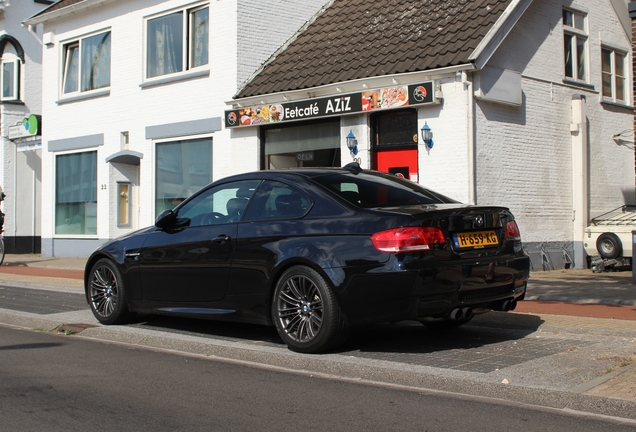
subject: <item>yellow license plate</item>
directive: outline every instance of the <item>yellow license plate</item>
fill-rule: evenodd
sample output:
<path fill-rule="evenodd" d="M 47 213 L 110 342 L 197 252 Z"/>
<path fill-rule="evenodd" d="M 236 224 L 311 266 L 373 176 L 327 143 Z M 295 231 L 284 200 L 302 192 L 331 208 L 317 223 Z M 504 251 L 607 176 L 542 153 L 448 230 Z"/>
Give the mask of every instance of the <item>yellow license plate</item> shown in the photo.
<path fill-rule="evenodd" d="M 490 246 L 498 246 L 498 238 L 496 233 L 493 229 L 488 231 L 470 232 L 453 234 L 455 247 L 459 249 L 466 248 L 470 248 Z"/>

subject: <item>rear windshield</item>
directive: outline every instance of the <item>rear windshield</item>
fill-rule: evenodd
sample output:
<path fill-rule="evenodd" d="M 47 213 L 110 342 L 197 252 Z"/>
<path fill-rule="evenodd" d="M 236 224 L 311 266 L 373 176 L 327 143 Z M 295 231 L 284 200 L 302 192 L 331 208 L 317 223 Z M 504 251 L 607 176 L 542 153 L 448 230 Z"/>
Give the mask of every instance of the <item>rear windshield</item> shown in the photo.
<path fill-rule="evenodd" d="M 373 171 L 365 171 L 363 172 L 339 173 L 313 177 L 312 180 L 353 204 L 365 208 L 402 206 L 407 205 L 430 204 L 457 203 L 456 201 L 425 188 L 413 182 L 395 176 Z"/>

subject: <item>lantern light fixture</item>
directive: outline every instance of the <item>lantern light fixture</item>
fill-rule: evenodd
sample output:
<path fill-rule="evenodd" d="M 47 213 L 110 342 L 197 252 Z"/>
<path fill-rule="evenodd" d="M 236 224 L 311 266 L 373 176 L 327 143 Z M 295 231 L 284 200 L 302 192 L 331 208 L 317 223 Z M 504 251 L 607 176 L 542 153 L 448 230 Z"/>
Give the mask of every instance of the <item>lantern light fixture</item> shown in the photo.
<path fill-rule="evenodd" d="M 421 136 L 424 143 L 429 150 L 433 148 L 434 143 L 432 137 L 433 139 L 433 133 L 431 129 L 428 125 L 426 121 L 425 123 L 421 129 Z"/>
<path fill-rule="evenodd" d="M 357 140 L 355 136 L 351 130 L 350 130 L 349 134 L 346 137 L 346 143 L 352 157 L 354 159 L 358 152 L 357 143 L 358 145 Z"/>

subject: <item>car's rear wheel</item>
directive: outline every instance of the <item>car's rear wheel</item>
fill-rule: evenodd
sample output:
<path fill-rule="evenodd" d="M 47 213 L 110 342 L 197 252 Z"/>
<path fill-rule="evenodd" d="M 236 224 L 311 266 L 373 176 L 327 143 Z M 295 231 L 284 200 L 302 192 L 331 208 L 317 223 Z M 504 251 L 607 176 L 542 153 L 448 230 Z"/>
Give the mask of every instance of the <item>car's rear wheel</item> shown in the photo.
<path fill-rule="evenodd" d="M 280 278 L 275 289 L 272 305 L 272 317 L 279 335 L 292 351 L 307 353 L 315 353 L 332 349 L 344 342 L 348 334 L 348 329 L 332 289 L 320 274 L 311 268 L 304 266 L 294 266 L 285 271 Z"/>
<path fill-rule="evenodd" d="M 125 289 L 120 271 L 111 260 L 104 258 L 96 262 L 92 268 L 89 275 L 88 284 L 89 304 L 94 315 L 100 323 L 109 325 L 112 324 L 120 324 L 129 320 L 132 314 L 129 311 L 125 299 Z"/>
<path fill-rule="evenodd" d="M 611 259 L 618 258 L 622 253 L 622 244 L 619 238 L 616 234 L 612 233 L 602 233 L 598 238 L 596 243 L 597 249 L 601 257 L 607 259 Z"/>

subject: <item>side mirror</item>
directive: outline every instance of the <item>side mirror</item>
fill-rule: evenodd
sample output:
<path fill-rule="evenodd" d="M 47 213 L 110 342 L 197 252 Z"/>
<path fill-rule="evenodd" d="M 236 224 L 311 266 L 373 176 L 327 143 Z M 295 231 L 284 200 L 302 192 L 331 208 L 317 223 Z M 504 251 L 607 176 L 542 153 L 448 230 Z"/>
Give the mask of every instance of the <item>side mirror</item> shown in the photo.
<path fill-rule="evenodd" d="M 169 209 L 159 214 L 155 221 L 155 225 L 157 228 L 164 229 L 174 225 L 176 222 L 177 217 L 173 210 Z"/>

